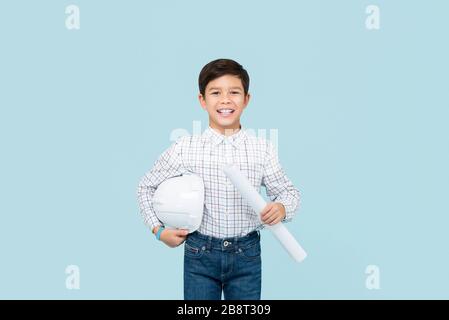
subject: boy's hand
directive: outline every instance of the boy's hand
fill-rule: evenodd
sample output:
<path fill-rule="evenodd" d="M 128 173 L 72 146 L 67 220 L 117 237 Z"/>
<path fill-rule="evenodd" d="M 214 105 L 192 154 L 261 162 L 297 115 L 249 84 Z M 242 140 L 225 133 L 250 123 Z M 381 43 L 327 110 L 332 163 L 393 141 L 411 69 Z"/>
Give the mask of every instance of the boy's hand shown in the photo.
<path fill-rule="evenodd" d="M 286 215 L 285 208 L 283 204 L 276 202 L 271 202 L 266 205 L 266 206 L 261 213 L 261 220 L 262 220 L 264 224 L 273 225 L 277 224 L 278 223 L 284 219 Z"/>
<path fill-rule="evenodd" d="M 166 244 L 168 246 L 173 248 L 178 246 L 182 244 L 185 241 L 188 234 L 188 230 L 182 229 L 165 229 L 161 232 L 160 239 L 160 240 Z M 154 232 L 157 233 L 158 229 L 157 227 Z"/>

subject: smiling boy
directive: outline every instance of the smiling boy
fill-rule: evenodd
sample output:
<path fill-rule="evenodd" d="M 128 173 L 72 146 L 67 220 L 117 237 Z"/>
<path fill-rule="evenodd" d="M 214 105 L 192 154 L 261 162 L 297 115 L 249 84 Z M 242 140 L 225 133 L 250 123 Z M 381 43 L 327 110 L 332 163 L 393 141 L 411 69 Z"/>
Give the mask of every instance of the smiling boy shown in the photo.
<path fill-rule="evenodd" d="M 261 276 L 260 231 L 263 227 L 258 218 L 259 213 L 264 224 L 270 225 L 291 220 L 299 205 L 299 192 L 293 185 L 284 172 L 279 162 L 276 151 L 272 143 L 265 139 L 252 136 L 241 125 L 240 118 L 250 99 L 248 73 L 238 62 L 228 59 L 217 59 L 204 66 L 199 75 L 199 100 L 201 107 L 209 114 L 209 126 L 201 135 L 185 136 L 177 140 L 161 155 L 152 168 L 141 180 L 138 187 L 138 197 L 140 210 L 145 222 L 155 235 L 163 223 L 157 218 L 152 205 L 152 198 L 158 185 L 167 179 L 188 172 L 192 172 L 202 177 L 205 187 L 204 209 L 202 222 L 198 230 L 190 234 L 185 230 L 176 230 L 164 229 L 160 235 L 160 240 L 170 247 L 175 247 L 185 242 L 184 251 L 184 299 L 209 299 L 220 300 L 223 292 L 225 300 L 236 300 L 240 299 L 259 300 L 261 295 Z M 261 213 L 254 212 L 238 193 L 221 169 L 225 164 L 235 164 L 257 190 L 262 186 L 266 187 L 267 195 L 271 200 Z"/>

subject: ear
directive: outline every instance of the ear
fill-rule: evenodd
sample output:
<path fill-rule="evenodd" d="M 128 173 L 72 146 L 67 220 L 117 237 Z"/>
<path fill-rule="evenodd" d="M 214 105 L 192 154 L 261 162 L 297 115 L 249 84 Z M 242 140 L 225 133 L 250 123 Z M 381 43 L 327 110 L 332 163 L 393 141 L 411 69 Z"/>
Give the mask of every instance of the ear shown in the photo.
<path fill-rule="evenodd" d="M 249 102 L 251 97 L 250 93 L 248 92 L 247 96 L 245 97 L 245 101 L 243 107 L 245 109 Z"/>
<path fill-rule="evenodd" d="M 200 94 L 202 93 L 198 94 L 198 98 L 201 106 L 205 111 L 206 109 L 206 103 L 204 98 L 202 94 Z"/>

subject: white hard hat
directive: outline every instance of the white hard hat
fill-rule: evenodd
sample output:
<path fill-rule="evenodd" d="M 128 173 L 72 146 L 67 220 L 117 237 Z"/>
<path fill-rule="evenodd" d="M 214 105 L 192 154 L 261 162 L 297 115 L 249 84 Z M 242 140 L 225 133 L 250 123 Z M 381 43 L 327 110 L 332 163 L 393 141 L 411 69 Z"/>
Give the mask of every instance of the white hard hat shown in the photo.
<path fill-rule="evenodd" d="M 188 173 L 184 175 L 171 178 L 166 180 L 159 185 L 154 194 L 153 201 L 153 206 L 160 221 L 162 221 L 166 227 L 171 228 L 187 229 L 192 232 L 198 229 L 201 223 L 204 207 L 204 186 L 202 178 L 194 174 Z"/>

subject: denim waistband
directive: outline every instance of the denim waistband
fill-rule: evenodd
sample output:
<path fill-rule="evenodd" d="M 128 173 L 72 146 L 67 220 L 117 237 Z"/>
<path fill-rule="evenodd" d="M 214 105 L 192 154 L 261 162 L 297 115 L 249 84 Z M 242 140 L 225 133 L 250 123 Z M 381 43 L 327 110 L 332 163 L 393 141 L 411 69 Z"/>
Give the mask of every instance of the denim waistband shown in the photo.
<path fill-rule="evenodd" d="M 260 232 L 257 230 L 250 233 L 242 237 L 238 237 L 218 238 L 202 234 L 197 231 L 190 234 L 187 238 L 187 243 L 192 243 L 196 244 L 200 246 L 204 246 L 208 249 L 215 248 L 213 249 L 232 250 L 236 248 L 243 248 L 250 245 L 254 244 L 256 242 L 260 241 Z"/>

